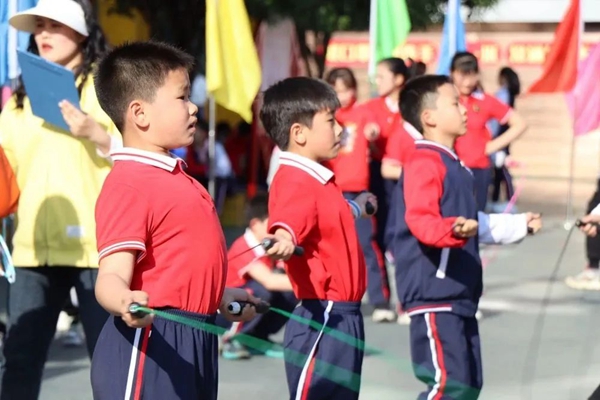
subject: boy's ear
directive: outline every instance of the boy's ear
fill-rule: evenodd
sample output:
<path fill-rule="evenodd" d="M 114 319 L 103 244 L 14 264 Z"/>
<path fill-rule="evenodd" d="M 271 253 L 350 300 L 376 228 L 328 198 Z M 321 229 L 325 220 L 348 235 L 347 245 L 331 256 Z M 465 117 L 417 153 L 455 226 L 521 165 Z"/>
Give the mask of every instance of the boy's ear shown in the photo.
<path fill-rule="evenodd" d="M 135 125 L 141 128 L 146 128 L 149 124 L 148 116 L 145 109 L 145 103 L 141 101 L 137 100 L 133 100 L 129 105 L 127 109 L 128 118 L 131 118 Z"/>
<path fill-rule="evenodd" d="M 299 123 L 295 123 L 291 126 L 290 131 L 290 141 L 292 141 L 301 146 L 305 144 L 306 142 L 306 136 L 305 131 L 307 128 L 303 125 Z"/>
<path fill-rule="evenodd" d="M 427 126 L 433 127 L 436 126 L 435 110 L 430 109 L 426 109 L 422 112 L 421 117 L 421 122 L 424 127 Z"/>

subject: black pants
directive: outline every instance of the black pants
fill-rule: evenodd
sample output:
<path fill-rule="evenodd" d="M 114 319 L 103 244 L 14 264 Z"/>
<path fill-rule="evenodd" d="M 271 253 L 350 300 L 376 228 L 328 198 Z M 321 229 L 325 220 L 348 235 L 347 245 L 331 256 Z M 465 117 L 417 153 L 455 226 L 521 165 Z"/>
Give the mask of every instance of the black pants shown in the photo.
<path fill-rule="evenodd" d="M 507 202 L 511 200 L 514 194 L 514 188 L 512 180 L 512 177 L 507 167 L 502 167 L 493 169 L 493 182 L 492 201 L 495 202 L 501 201 L 500 200 L 501 189 L 503 185 L 505 188 L 506 200 Z"/>
<path fill-rule="evenodd" d="M 86 337 L 88 352 L 91 358 L 98 336 L 109 314 L 97 303 L 94 292 L 94 288 L 97 277 L 97 268 L 55 267 L 16 268 L 16 280 L 9 290 L 8 309 L 9 325 L 4 347 L 5 362 L 2 367 L 2 386 L 0 394 L 0 400 L 36 400 L 39 395 L 43 371 L 49 348 L 55 333 L 58 316 L 68 300 L 71 288 L 75 287 L 78 297 L 82 323 Z"/>
<path fill-rule="evenodd" d="M 595 237 L 586 237 L 586 255 L 589 263 L 589 267 L 594 268 L 598 268 L 600 260 L 600 234 Z M 598 180 L 597 187 L 595 192 L 589 202 L 587 209 L 587 214 L 600 203 L 600 180 Z"/>

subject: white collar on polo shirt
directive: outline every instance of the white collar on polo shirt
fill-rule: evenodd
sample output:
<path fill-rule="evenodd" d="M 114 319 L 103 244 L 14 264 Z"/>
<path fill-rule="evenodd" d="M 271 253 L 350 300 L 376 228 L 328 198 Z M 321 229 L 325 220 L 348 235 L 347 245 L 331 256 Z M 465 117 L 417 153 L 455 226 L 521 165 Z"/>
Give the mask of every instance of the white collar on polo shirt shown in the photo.
<path fill-rule="evenodd" d="M 285 151 L 280 153 L 279 158 L 280 165 L 285 165 L 297 168 L 302 170 L 323 184 L 325 184 L 332 179 L 334 173 L 330 170 L 319 163 L 297 154 Z"/>
<path fill-rule="evenodd" d="M 403 121 L 403 127 L 404 129 L 413 139 L 418 140 L 423 139 L 422 135 L 414 126 L 409 123 L 405 121 Z"/>
<path fill-rule="evenodd" d="M 134 161 L 153 166 L 172 172 L 177 165 L 179 160 L 184 161 L 179 158 L 174 157 L 138 149 L 129 147 L 123 147 L 125 148 L 118 149 L 110 153 L 111 158 L 115 161 Z"/>

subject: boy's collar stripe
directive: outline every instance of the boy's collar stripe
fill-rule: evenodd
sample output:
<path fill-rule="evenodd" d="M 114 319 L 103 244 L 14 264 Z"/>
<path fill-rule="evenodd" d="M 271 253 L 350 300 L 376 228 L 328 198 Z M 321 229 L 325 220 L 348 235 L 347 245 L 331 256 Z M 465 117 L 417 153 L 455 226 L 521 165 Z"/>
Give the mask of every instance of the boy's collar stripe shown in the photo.
<path fill-rule="evenodd" d="M 333 178 L 334 173 L 330 170 L 317 162 L 291 152 L 282 152 L 280 155 L 280 164 L 297 168 L 302 170 L 310 175 L 324 185 Z"/>

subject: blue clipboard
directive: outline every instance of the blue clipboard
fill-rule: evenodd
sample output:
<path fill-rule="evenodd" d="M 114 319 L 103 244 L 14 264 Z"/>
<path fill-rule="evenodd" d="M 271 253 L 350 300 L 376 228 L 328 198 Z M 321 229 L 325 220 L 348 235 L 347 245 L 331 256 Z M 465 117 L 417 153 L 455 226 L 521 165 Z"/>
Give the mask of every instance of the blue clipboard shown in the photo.
<path fill-rule="evenodd" d="M 76 107 L 80 109 L 79 96 L 75 83 L 75 77 L 73 72 L 60 65 L 50 62 L 38 56 L 31 53 L 18 50 L 18 60 L 22 73 L 22 78 L 25 89 L 30 102 L 33 114 L 43 119 L 47 122 L 60 128 L 69 131 L 69 128 L 64 119 L 59 107 L 59 103 L 63 100 L 67 100 Z"/>

